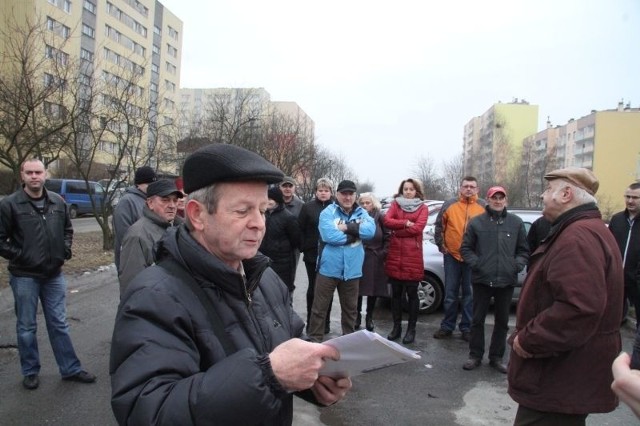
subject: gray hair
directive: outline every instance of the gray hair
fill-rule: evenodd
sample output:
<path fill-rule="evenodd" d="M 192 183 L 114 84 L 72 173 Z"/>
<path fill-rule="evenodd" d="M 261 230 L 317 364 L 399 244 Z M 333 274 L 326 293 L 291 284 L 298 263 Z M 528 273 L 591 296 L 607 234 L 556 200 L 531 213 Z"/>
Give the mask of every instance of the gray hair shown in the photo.
<path fill-rule="evenodd" d="M 217 210 L 218 203 L 220 199 L 220 190 L 219 192 L 218 187 L 215 183 L 208 186 L 199 189 L 192 192 L 188 196 L 188 200 L 193 200 L 197 201 L 205 206 L 209 215 L 214 214 Z M 188 215 L 185 215 L 185 221 L 187 226 L 190 231 L 194 229 L 189 219 Z"/>
<path fill-rule="evenodd" d="M 577 204 L 578 205 L 582 205 L 590 203 L 594 203 L 597 204 L 597 200 L 594 196 L 590 194 L 584 189 L 577 186 L 572 183 L 562 179 L 566 186 L 570 187 L 572 189 L 573 197 Z M 555 194 L 564 188 L 561 187 L 556 190 Z"/>
<path fill-rule="evenodd" d="M 358 204 L 360 205 L 361 200 L 364 198 L 368 198 L 371 200 L 374 210 L 379 211 L 382 209 L 381 203 L 373 193 L 369 192 L 366 192 L 359 195 L 358 200 Z"/>
<path fill-rule="evenodd" d="M 325 187 L 333 191 L 333 187 L 334 187 L 333 183 L 329 178 L 325 177 L 320 177 L 316 182 L 316 190 L 321 187 Z"/>

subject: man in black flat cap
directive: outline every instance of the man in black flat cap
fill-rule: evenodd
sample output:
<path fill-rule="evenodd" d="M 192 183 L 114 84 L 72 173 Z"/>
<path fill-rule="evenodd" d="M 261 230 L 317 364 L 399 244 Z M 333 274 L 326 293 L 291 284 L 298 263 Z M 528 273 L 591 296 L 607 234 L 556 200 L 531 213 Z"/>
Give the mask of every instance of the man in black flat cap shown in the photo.
<path fill-rule="evenodd" d="M 269 258 L 257 253 L 265 231 L 265 212 L 268 204 L 267 186 L 282 181 L 282 172 L 257 154 L 234 145 L 214 144 L 198 149 L 186 159 L 183 171 L 184 189 L 189 195 L 185 210 L 185 224 L 168 230 L 158 249 L 156 264 L 144 270 L 133 279 L 119 307 L 114 329 L 110 365 L 112 384 L 112 408 L 119 424 L 216 424 L 291 425 L 293 417 L 292 393 L 323 405 L 329 405 L 341 399 L 352 386 L 349 377 L 336 379 L 318 375 L 326 359 L 337 359 L 340 353 L 333 347 L 301 340 L 304 324 L 293 310 L 288 289 L 269 265 Z"/>
<path fill-rule="evenodd" d="M 143 209 L 142 217 L 130 226 L 122 242 L 121 253 L 121 260 L 118 271 L 118 276 L 120 283 L 120 292 L 121 298 L 130 281 L 141 271 L 155 263 L 155 246 L 164 235 L 167 228 L 181 224 L 183 219 L 176 216 L 178 199 L 183 198 L 183 193 L 177 187 L 173 181 L 163 179 L 151 183 L 147 188 L 147 195 L 146 204 Z"/>

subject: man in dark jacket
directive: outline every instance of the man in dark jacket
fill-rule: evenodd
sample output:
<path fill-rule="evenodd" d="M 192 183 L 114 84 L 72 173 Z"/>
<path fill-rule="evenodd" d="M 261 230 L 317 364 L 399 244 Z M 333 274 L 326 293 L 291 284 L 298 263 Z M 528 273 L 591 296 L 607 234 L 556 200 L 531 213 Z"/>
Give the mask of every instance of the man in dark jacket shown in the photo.
<path fill-rule="evenodd" d="M 61 270 L 64 261 L 70 259 L 73 231 L 67 207 L 63 199 L 57 194 L 47 191 L 44 187 L 46 172 L 44 165 L 39 159 L 29 159 L 21 165 L 21 178 L 24 186 L 0 202 L 0 255 L 9 260 L 10 283 L 14 296 L 17 321 L 17 340 L 23 377 L 23 387 L 32 390 L 39 386 L 38 374 L 41 368 L 36 333 L 37 327 L 36 312 L 40 298 L 51 345 L 63 379 L 85 383 L 93 383 L 96 377 L 82 369 L 70 339 L 65 306 L 66 283 Z"/>
<path fill-rule="evenodd" d="M 625 291 L 625 308 L 627 299 L 635 309 L 636 315 L 636 327 L 640 322 L 638 318 L 640 315 L 640 290 L 637 283 L 638 265 L 640 261 L 640 182 L 634 182 L 625 191 L 625 210 L 614 214 L 609 225 L 609 229 L 614 236 L 618 245 L 623 260 Z"/>
<path fill-rule="evenodd" d="M 541 199 L 544 205 L 543 214 L 552 224 L 550 232 L 532 256 L 518 306 L 515 331 L 509 339 L 512 349 L 509 366 L 508 393 L 519 405 L 514 425 L 542 424 L 584 425 L 587 414 L 597 412 L 611 412 L 619 403 L 610 387 L 613 379 L 611 365 L 621 348 L 620 326 L 623 292 L 623 277 L 620 252 L 612 235 L 606 228 L 595 202 L 598 181 L 589 169 L 571 167 L 550 172 L 544 177 L 549 181 Z"/>
<path fill-rule="evenodd" d="M 324 208 L 333 203 L 333 183 L 330 179 L 322 177 L 318 179 L 316 183 L 316 188 L 315 197 L 303 205 L 298 218 L 301 235 L 301 249 L 308 277 L 308 286 L 306 294 L 307 318 L 307 330 L 309 325 L 315 290 L 315 282 L 317 270 L 318 247 L 320 236 L 318 227 L 320 214 Z M 325 334 L 330 333 L 330 320 L 331 304 L 330 302 L 326 318 L 325 329 Z"/>
<path fill-rule="evenodd" d="M 507 200 L 506 190 L 500 186 L 495 186 L 488 189 L 486 212 L 473 218 L 465 233 L 460 251 L 464 260 L 472 270 L 473 302 L 473 314 L 469 346 L 470 352 L 469 359 L 463 364 L 463 369 L 472 370 L 480 365 L 485 351 L 484 326 L 491 299 L 494 298 L 494 316 L 495 322 L 489 350 L 489 365 L 501 373 L 506 373 L 507 369 L 502 360 L 506 349 L 506 338 L 508 330 L 509 311 L 518 273 L 527 265 L 529 252 L 526 240 L 526 232 L 523 221 L 516 215 L 508 213 L 506 208 Z"/>
<path fill-rule="evenodd" d="M 133 279 L 119 307 L 114 329 L 110 366 L 112 382 L 112 408 L 119 424 L 155 424 L 178 425 L 201 424 L 282 425 L 292 424 L 293 408 L 292 392 L 324 405 L 329 405 L 341 399 L 352 385 L 349 378 L 335 379 L 318 374 L 326 359 L 337 359 L 340 353 L 334 348 L 301 340 L 304 324 L 293 310 L 288 289 L 268 265 L 268 257 L 256 253 L 265 231 L 265 212 L 267 204 L 267 184 L 282 181 L 282 172 L 257 154 L 230 144 L 212 144 L 197 150 L 186 159 L 183 170 L 184 190 L 190 195 L 186 207 L 186 224 L 170 229 L 160 245 L 157 264 L 145 269 Z"/>
<path fill-rule="evenodd" d="M 121 247 L 122 241 L 129 227 L 137 221 L 142 215 L 143 208 L 147 197 L 146 190 L 149 184 L 157 180 L 155 172 L 150 166 L 143 166 L 135 170 L 134 185 L 126 189 L 124 194 L 114 210 L 112 218 L 114 233 L 114 260 L 117 269 L 119 268 Z"/>
<path fill-rule="evenodd" d="M 129 228 L 122 242 L 121 255 L 121 260 L 118 272 L 121 294 L 121 298 L 124 293 L 126 287 L 139 272 L 155 263 L 156 259 L 155 252 L 155 247 L 164 235 L 167 228 L 181 224 L 183 220 L 177 216 L 177 201 L 183 197 L 182 192 L 177 187 L 173 181 L 163 179 L 150 183 L 147 189 L 147 198 L 142 217 Z"/>

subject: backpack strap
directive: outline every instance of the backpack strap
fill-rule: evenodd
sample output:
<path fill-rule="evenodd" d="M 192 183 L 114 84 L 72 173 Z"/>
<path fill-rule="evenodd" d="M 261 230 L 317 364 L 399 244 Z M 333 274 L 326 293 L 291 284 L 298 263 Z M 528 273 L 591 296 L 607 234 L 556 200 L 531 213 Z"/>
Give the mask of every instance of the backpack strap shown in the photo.
<path fill-rule="evenodd" d="M 216 311 L 211 301 L 193 277 L 180 265 L 174 259 L 167 259 L 158 264 L 164 269 L 187 286 L 201 303 L 208 315 L 211 324 L 213 328 L 214 333 L 222 345 L 225 353 L 228 356 L 236 352 L 236 349 L 224 330 L 222 320 Z"/>

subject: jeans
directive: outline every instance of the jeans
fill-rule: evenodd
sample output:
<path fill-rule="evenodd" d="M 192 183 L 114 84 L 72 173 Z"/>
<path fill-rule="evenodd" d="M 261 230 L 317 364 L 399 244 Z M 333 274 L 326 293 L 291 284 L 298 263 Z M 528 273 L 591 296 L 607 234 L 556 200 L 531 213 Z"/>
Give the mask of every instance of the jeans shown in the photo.
<path fill-rule="evenodd" d="M 22 372 L 24 376 L 40 373 L 40 365 L 37 338 L 37 322 L 36 318 L 38 299 L 40 299 L 50 342 L 60 373 L 64 377 L 75 375 L 81 371 L 81 365 L 74 350 L 69 334 L 69 329 L 66 319 L 65 299 L 66 295 L 66 282 L 61 272 L 59 275 L 46 279 L 40 279 L 10 275 L 10 283 L 14 297 L 14 306 L 17 320 L 16 329 Z"/>
<path fill-rule="evenodd" d="M 459 307 L 461 304 L 461 319 L 459 325 L 460 332 L 466 332 L 470 331 L 472 315 L 473 296 L 471 285 L 471 269 L 466 263 L 459 261 L 450 254 L 444 254 L 445 289 L 444 310 L 444 317 L 439 328 L 446 331 L 453 331 L 455 330 Z M 462 300 L 459 300 L 460 289 L 462 289 Z"/>
<path fill-rule="evenodd" d="M 324 337 L 324 332 L 327 309 L 331 302 L 336 288 L 337 288 L 341 307 L 341 322 L 343 335 L 355 332 L 355 324 L 357 312 L 357 300 L 359 292 L 359 278 L 344 281 L 340 279 L 328 277 L 319 273 L 316 275 L 315 292 L 309 328 L 309 336 L 312 341 L 321 343 Z"/>
<path fill-rule="evenodd" d="M 489 307 L 492 296 L 494 300 L 494 327 L 491 340 L 489 352 L 489 360 L 501 361 L 503 357 L 506 349 L 506 340 L 508 329 L 509 312 L 514 288 L 513 286 L 503 287 L 491 287 L 487 285 L 473 283 L 473 315 L 471 331 L 471 336 L 469 344 L 470 352 L 470 358 L 482 360 L 485 349 L 485 337 L 484 333 L 486 317 Z"/>

